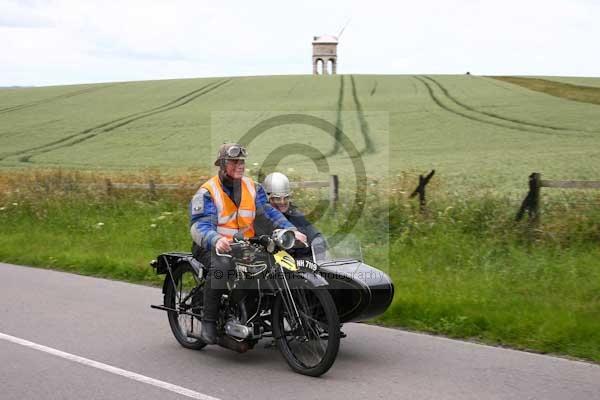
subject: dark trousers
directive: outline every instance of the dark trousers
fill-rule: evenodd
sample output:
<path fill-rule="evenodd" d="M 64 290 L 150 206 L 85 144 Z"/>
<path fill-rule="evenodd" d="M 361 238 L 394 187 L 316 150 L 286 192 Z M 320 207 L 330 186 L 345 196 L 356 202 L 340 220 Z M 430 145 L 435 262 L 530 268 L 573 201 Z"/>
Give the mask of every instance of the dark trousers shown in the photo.
<path fill-rule="evenodd" d="M 220 301 L 223 294 L 227 292 L 227 282 L 232 280 L 234 273 L 234 266 L 230 258 L 216 255 L 215 250 L 207 251 L 194 243 L 192 247 L 193 256 L 206 267 L 207 272 L 204 290 L 204 304 L 203 321 L 216 321 L 218 317 Z"/>

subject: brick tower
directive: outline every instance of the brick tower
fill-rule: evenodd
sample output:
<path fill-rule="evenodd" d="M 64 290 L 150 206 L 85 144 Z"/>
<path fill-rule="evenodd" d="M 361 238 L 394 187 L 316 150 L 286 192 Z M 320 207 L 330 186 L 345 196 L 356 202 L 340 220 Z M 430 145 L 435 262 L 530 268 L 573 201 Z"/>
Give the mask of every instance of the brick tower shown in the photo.
<path fill-rule="evenodd" d="M 334 36 L 325 35 L 323 36 L 314 36 L 312 44 L 313 46 L 312 62 L 313 66 L 313 75 L 321 75 L 336 74 L 337 66 L 337 52 L 338 38 Z"/>

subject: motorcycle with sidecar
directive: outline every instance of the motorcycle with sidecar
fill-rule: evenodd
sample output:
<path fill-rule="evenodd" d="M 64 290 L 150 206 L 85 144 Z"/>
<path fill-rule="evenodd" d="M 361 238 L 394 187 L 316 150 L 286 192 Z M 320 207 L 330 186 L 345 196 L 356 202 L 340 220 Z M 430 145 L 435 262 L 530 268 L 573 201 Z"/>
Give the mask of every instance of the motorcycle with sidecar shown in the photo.
<path fill-rule="evenodd" d="M 368 320 L 384 312 L 391 303 L 394 292 L 393 283 L 385 273 L 364 263 L 359 258 L 331 257 L 314 257 L 310 259 L 296 259 L 288 252 L 294 245 L 295 240 L 293 230 L 279 229 L 268 235 L 247 239 L 236 237 L 231 244 L 231 253 L 220 255 L 232 258 L 235 274 L 228 284 L 228 291 L 221 299 L 219 318 L 217 322 L 218 345 L 242 353 L 252 349 L 262 338 L 272 338 L 286 361 L 296 373 L 318 377 L 328 371 L 336 359 L 342 334 L 340 328 L 343 323 Z M 166 311 L 171 330 L 177 341 L 185 348 L 200 350 L 207 345 L 200 338 L 206 268 L 190 253 L 184 252 L 161 253 L 151 264 L 157 274 L 165 276 L 162 290 L 163 304 L 150 307 Z"/>

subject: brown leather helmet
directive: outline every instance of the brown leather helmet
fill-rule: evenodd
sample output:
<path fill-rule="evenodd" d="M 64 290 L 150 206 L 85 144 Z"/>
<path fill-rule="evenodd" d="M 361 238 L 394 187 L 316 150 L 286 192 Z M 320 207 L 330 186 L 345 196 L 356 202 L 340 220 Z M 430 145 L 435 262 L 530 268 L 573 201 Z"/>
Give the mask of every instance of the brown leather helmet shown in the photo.
<path fill-rule="evenodd" d="M 237 143 L 225 143 L 220 146 L 218 151 L 217 158 L 214 163 L 215 166 L 221 166 L 221 160 L 245 160 L 247 157 L 247 152 L 245 148 L 241 145 Z"/>

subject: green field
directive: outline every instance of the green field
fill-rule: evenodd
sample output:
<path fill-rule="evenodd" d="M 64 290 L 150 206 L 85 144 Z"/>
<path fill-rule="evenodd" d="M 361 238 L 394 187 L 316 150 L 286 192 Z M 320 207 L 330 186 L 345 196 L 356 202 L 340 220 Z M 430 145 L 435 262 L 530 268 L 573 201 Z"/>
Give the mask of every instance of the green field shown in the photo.
<path fill-rule="evenodd" d="M 529 173 L 536 171 L 551 179 L 597 179 L 600 175 L 600 106 L 555 97 L 491 78 L 472 76 L 402 76 L 341 75 L 337 76 L 278 76 L 174 80 L 0 90 L 0 168 L 57 166 L 81 169 L 125 169 L 158 168 L 164 171 L 191 168 L 209 168 L 217 144 L 228 139 L 236 140 L 255 124 L 270 117 L 291 112 L 318 116 L 343 129 L 360 153 L 370 176 L 396 175 L 403 171 L 424 171 L 435 168 L 450 192 L 476 188 L 522 192 Z M 336 149 L 332 138 L 317 129 L 301 125 L 274 128 L 251 145 L 252 161 L 263 162 L 266 155 L 283 143 L 304 143 L 327 154 L 332 173 L 347 173 L 350 161 L 343 149 Z M 303 156 L 289 156 L 284 165 L 304 177 L 323 175 Z"/>

